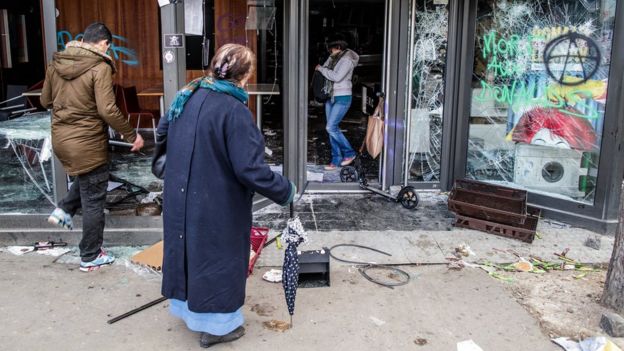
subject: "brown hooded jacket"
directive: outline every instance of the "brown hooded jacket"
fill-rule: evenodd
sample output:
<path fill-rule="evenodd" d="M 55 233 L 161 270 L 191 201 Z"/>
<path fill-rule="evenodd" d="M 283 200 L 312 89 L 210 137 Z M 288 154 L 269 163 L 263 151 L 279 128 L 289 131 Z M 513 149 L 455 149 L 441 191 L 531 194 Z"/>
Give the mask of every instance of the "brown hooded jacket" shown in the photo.
<path fill-rule="evenodd" d="M 112 59 L 89 44 L 75 41 L 67 44 L 67 48 L 62 52 L 54 54 L 53 61 L 48 67 L 40 101 L 44 108 L 52 108 L 52 143 L 54 152 L 69 175 L 77 175 L 84 174 L 108 162 L 108 125 L 124 136 L 132 144 L 136 137 L 136 133 L 116 105 L 112 79 L 115 69 Z"/>

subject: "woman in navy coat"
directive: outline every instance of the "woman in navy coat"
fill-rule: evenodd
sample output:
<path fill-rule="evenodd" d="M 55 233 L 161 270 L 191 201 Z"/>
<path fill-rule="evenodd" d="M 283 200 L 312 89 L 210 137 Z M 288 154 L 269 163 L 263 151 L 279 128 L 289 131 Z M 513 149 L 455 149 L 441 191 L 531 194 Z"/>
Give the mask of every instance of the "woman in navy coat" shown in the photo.
<path fill-rule="evenodd" d="M 201 332 L 200 345 L 205 347 L 239 338 L 244 334 L 242 308 L 245 298 L 245 289 L 250 251 L 250 233 L 252 221 L 252 197 L 256 192 L 284 206 L 291 202 L 296 191 L 295 186 L 284 177 L 272 171 L 264 161 L 264 141 L 246 105 L 247 94 L 242 88 L 254 69 L 255 56 L 247 47 L 228 43 L 219 49 L 212 60 L 209 76 L 193 81 L 178 93 L 166 118 L 162 118 L 158 133 L 167 135 L 167 156 L 163 196 L 164 252 L 162 294 L 170 299 L 171 313 L 185 321 L 190 330 Z"/>

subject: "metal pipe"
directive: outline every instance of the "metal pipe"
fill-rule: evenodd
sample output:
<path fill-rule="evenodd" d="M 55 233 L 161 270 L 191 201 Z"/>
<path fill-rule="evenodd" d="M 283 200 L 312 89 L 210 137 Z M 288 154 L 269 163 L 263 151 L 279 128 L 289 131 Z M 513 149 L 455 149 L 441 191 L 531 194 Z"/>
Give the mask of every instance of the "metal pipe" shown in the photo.
<path fill-rule="evenodd" d="M 133 144 L 132 143 L 116 141 L 112 140 L 109 140 L 109 145 L 118 146 L 133 148 Z"/>
<path fill-rule="evenodd" d="M 121 315 L 111 319 L 107 321 L 108 324 L 112 324 L 135 314 L 144 310 L 167 300 L 168 298 L 165 297 L 161 297 L 159 298 L 139 307 L 125 313 Z"/>

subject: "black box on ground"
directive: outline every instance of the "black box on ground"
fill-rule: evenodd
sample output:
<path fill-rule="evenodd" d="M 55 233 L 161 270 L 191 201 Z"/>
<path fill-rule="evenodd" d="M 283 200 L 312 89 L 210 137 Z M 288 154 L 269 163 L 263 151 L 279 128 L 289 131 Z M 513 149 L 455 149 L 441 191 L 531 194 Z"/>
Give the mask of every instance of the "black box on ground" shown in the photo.
<path fill-rule="evenodd" d="M 325 248 L 320 250 L 301 251 L 299 255 L 299 287 L 305 288 L 320 287 L 326 287 L 330 286 L 330 262 L 329 249 Z"/>

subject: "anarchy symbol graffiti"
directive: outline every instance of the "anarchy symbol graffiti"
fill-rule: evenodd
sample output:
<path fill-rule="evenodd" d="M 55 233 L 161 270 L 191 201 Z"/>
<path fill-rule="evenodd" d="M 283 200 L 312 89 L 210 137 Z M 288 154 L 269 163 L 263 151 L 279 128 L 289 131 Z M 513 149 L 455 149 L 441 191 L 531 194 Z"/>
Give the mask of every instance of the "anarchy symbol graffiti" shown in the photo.
<path fill-rule="evenodd" d="M 544 50 L 544 64 L 547 72 L 550 77 L 560 84 L 570 86 L 580 85 L 592 78 L 599 68 L 601 61 L 601 54 L 599 46 L 594 40 L 587 36 L 575 32 L 571 32 L 560 36 L 554 39 L 547 44 Z M 577 79 L 569 79 L 570 75 Z"/>

